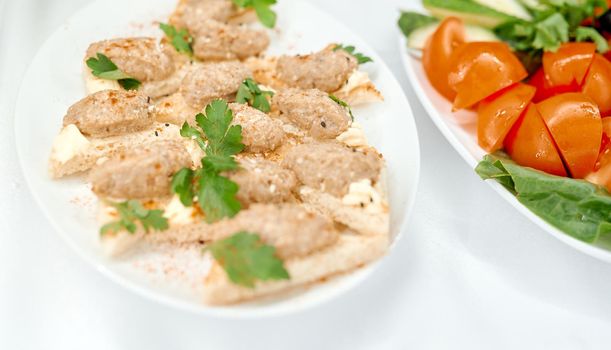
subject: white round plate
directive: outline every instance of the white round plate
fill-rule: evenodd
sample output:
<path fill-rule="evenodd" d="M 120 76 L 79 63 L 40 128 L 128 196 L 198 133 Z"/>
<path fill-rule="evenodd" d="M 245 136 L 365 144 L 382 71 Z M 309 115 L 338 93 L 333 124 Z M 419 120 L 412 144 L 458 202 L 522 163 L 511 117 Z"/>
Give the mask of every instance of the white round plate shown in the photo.
<path fill-rule="evenodd" d="M 411 85 L 423 106 L 432 120 L 447 140 L 471 167 L 475 168 L 487 153 L 477 144 L 476 113 L 469 111 L 460 111 L 454 114 L 451 110 L 451 103 L 438 93 L 429 82 L 426 76 L 420 59 L 415 57 L 408 52 L 406 41 L 402 33 L 398 30 L 399 40 L 399 50 L 401 54 L 404 67 Z M 611 262 L 611 251 L 601 243 L 595 244 L 589 244 L 569 236 L 534 214 L 519 202 L 515 196 L 495 181 L 486 181 L 495 191 L 521 213 L 548 233 L 577 250 L 607 262 Z"/>
<path fill-rule="evenodd" d="M 156 21 L 166 21 L 177 0 L 119 0 L 103 1 L 99 0 L 79 11 L 51 36 L 38 52 L 24 78 L 17 102 L 15 128 L 18 152 L 22 168 L 33 195 L 54 227 L 77 252 L 115 282 L 149 298 L 180 308 L 209 315 L 228 317 L 257 317 L 282 314 L 302 309 L 332 298 L 355 286 L 374 270 L 372 265 L 345 276 L 285 298 L 230 307 L 207 307 L 200 302 L 201 276 L 192 271 L 201 272 L 204 267 L 193 263 L 201 252 L 176 252 L 164 250 L 138 253 L 138 259 L 108 259 L 102 254 L 98 241 L 99 226 L 95 219 L 96 200 L 82 176 L 53 182 L 47 174 L 47 161 L 53 140 L 60 129 L 63 116 L 70 105 L 84 97 L 85 92 L 81 74 L 83 56 L 90 42 L 115 37 L 146 35 L 161 36 Z M 363 124 L 370 141 L 384 154 L 388 164 L 391 212 L 391 233 L 395 241 L 405 225 L 416 195 L 420 163 L 418 137 L 410 107 L 398 83 L 380 57 L 364 42 L 327 14 L 302 1 L 280 1 L 275 8 L 278 14 L 277 29 L 271 32 L 272 44 L 268 54 L 293 53 L 306 53 L 321 49 L 331 42 L 349 43 L 373 58 L 374 62 L 363 66 L 385 98 L 384 102 L 353 109 L 356 119 Z M 183 258 L 192 263 L 187 267 Z"/>

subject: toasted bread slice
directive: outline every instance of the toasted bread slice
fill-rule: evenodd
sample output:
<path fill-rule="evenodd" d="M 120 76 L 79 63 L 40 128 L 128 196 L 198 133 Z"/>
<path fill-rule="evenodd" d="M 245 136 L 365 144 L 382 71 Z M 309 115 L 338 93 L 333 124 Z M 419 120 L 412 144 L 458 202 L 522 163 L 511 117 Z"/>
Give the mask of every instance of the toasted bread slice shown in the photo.
<path fill-rule="evenodd" d="M 179 131 L 179 127 L 172 124 L 154 123 L 152 127 L 144 130 L 123 135 L 102 138 L 86 137 L 80 133 L 77 127 L 71 124 L 64 127 L 54 142 L 49 162 L 49 173 L 52 178 L 58 178 L 69 175 L 88 170 L 94 166 L 97 162 L 112 156 L 122 150 L 134 147 L 157 140 L 182 140 Z"/>
<path fill-rule="evenodd" d="M 349 272 L 376 260 L 385 254 L 389 243 L 388 235 L 381 235 L 365 236 L 346 233 L 340 235 L 338 243 L 313 253 L 305 257 L 286 260 L 284 265 L 290 276 L 290 280 L 258 282 L 255 288 L 248 288 L 237 285 L 231 282 L 218 262 L 214 262 L 212 267 L 204 282 L 204 293 L 203 298 L 205 303 L 211 305 L 227 305 L 286 292 L 298 287 L 302 287 L 319 282 L 336 275 Z"/>

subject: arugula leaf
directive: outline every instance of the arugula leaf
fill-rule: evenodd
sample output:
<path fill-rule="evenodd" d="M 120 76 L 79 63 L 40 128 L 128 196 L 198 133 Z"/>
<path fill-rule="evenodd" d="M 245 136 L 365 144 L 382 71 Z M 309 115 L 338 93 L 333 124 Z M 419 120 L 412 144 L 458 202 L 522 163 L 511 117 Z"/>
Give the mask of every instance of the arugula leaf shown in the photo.
<path fill-rule="evenodd" d="M 101 227 L 100 233 L 103 235 L 111 232 L 116 233 L 122 230 L 126 230 L 132 234 L 136 232 L 138 226 L 137 223 L 138 221 L 147 234 L 151 229 L 157 231 L 162 231 L 168 229 L 168 222 L 163 216 L 163 210 L 148 210 L 143 207 L 140 202 L 134 200 L 130 200 L 119 203 L 108 203 L 116 209 L 119 215 L 119 220 L 107 224 Z"/>
<path fill-rule="evenodd" d="M 356 58 L 359 65 L 364 64 L 368 62 L 373 62 L 373 60 L 369 57 L 364 55 L 364 54 L 356 52 L 356 51 L 355 47 L 350 45 L 346 46 L 342 44 L 337 44 L 333 49 L 333 51 L 342 50 L 346 52 Z"/>
<path fill-rule="evenodd" d="M 200 113 L 196 117 L 196 121 L 199 128 L 193 127 L 186 123 L 181 127 L 181 136 L 194 139 L 206 154 L 202 161 L 202 167 L 195 170 L 184 168 L 173 176 L 171 190 L 178 195 L 184 206 L 192 206 L 196 197 L 199 206 L 205 214 L 206 221 L 214 222 L 226 217 L 233 217 L 242 208 L 236 197 L 238 185 L 220 174 L 225 171 L 235 170 L 239 167 L 233 156 L 241 152 L 245 148 L 242 143 L 241 126 L 237 125 L 232 125 L 233 115 L 226 102 L 222 100 L 215 100 L 205 107 L 205 114 Z"/>
<path fill-rule="evenodd" d="M 352 121 L 354 121 L 354 117 L 351 109 L 349 105 L 344 101 L 340 99 L 334 95 L 333 94 L 329 94 L 328 97 L 342 107 L 344 107 L 348 111 Z"/>
<path fill-rule="evenodd" d="M 595 43 L 597 47 L 597 51 L 601 53 L 605 53 L 609 50 L 609 46 L 606 39 L 595 29 L 590 27 L 581 27 L 581 26 L 576 29 L 576 41 L 591 41 Z"/>
<path fill-rule="evenodd" d="M 492 179 L 497 181 L 514 193 L 519 201 L 534 213 L 552 225 L 573 237 L 589 243 L 595 242 L 603 234 L 611 234 L 611 196 L 603 187 L 592 184 L 586 181 L 550 175 L 533 169 L 519 166 L 512 161 L 503 157 L 488 155 L 479 164 L 475 170 L 483 179 Z"/>
<path fill-rule="evenodd" d="M 438 22 L 436 18 L 415 12 L 410 12 L 402 11 L 400 17 L 398 21 L 398 25 L 405 37 L 409 37 L 413 31 L 418 29 L 429 25 Z"/>
<path fill-rule="evenodd" d="M 116 80 L 120 85 L 120 86 L 126 90 L 137 90 L 141 84 L 141 82 L 131 77 L 122 71 L 105 55 L 99 52 L 96 54 L 97 58 L 91 57 L 86 61 L 87 66 L 91 69 L 94 76 L 107 80 Z"/>
<path fill-rule="evenodd" d="M 276 23 L 277 16 L 275 12 L 271 8 L 272 5 L 276 4 L 277 0 L 233 0 L 233 3 L 237 6 L 243 8 L 250 8 L 254 9 L 260 22 L 264 25 L 269 28 L 274 28 Z"/>
<path fill-rule="evenodd" d="M 256 280 L 264 281 L 271 280 L 283 280 L 290 279 L 289 273 L 285 268 L 282 260 L 275 255 L 275 247 L 263 243 L 258 235 L 242 231 L 227 238 L 215 242 L 206 248 L 225 271 L 230 280 L 235 284 L 254 289 Z"/>
<path fill-rule="evenodd" d="M 271 91 L 267 91 L 261 90 L 258 84 L 251 78 L 246 78 L 242 83 L 239 88 L 237 92 L 236 98 L 236 102 L 244 104 L 248 103 L 253 107 L 263 112 L 267 113 L 271 110 L 267 96 L 272 96 L 275 94 Z"/>
<path fill-rule="evenodd" d="M 173 46 L 178 52 L 186 54 L 189 56 L 193 56 L 193 51 L 192 47 L 193 39 L 192 37 L 186 29 L 182 29 L 178 30 L 173 26 L 165 23 L 160 23 L 160 28 L 165 34 L 168 38 Z"/>

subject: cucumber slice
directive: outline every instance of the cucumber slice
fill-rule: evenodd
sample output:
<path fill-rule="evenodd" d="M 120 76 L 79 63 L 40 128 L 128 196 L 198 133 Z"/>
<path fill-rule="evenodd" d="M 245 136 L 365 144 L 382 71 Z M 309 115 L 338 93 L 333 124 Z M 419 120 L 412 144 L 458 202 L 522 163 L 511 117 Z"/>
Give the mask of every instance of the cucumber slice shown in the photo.
<path fill-rule="evenodd" d="M 420 28 L 413 31 L 407 39 L 407 46 L 412 49 L 419 50 L 423 49 L 428 39 L 434 32 L 437 28 L 439 24 L 435 23 Z M 465 28 L 466 40 L 470 42 L 477 41 L 499 41 L 499 38 L 490 30 L 482 27 L 471 25 L 466 25 Z"/>
<path fill-rule="evenodd" d="M 486 6 L 500 12 L 528 21 L 532 20 L 532 16 L 521 3 L 520 1 L 514 0 L 473 0 L 476 2 L 484 6 Z"/>
<path fill-rule="evenodd" d="M 423 0 L 424 7 L 434 16 L 440 18 L 444 18 L 450 16 L 454 16 L 460 18 L 466 23 L 477 25 L 488 28 L 493 28 L 504 22 L 517 19 L 516 17 L 504 13 L 483 5 L 473 0 Z"/>

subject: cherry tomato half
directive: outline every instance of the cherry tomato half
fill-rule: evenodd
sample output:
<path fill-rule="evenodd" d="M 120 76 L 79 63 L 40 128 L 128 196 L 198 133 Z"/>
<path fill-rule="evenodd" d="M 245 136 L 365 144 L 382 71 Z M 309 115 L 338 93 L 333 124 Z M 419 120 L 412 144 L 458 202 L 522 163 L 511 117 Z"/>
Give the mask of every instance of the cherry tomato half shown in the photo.
<path fill-rule="evenodd" d="M 549 132 L 534 103 L 532 103 L 528 105 L 526 110 L 514 125 L 505 139 L 504 145 L 506 150 L 513 160 L 521 165 L 534 168 L 554 175 L 563 176 L 567 175 L 565 168 Z"/>
<path fill-rule="evenodd" d="M 586 178 L 590 182 L 601 185 L 607 188 L 607 190 L 611 192 L 611 124 L 611 118 L 602 118 L 603 130 L 603 135 L 601 147 L 597 162 L 595 166 L 595 171 L 588 175 Z"/>
<path fill-rule="evenodd" d="M 602 135 L 602 123 L 598 108 L 593 100 L 584 94 L 580 93 L 567 93 L 552 97 L 538 104 L 537 109 L 545 122 L 572 177 L 577 178 L 583 178 L 593 170 L 599 153 Z"/>
<path fill-rule="evenodd" d="M 550 52 L 546 51 L 543 56 L 543 66 L 546 79 L 550 87 L 565 86 L 573 84 L 581 85 L 593 60 L 596 47 L 595 43 L 583 42 L 572 42 L 563 44 L 556 52 Z"/>
<path fill-rule="evenodd" d="M 531 101 L 536 92 L 535 88 L 529 85 L 518 83 L 491 96 L 480 102 L 478 109 L 478 143 L 482 148 L 491 153 L 502 148 L 504 139 L 516 121 L 520 116 Z"/>
<path fill-rule="evenodd" d="M 602 116 L 608 116 L 611 112 L 611 62 L 597 53 L 594 58 L 587 75 L 582 89 L 583 93 L 589 96 L 597 105 Z"/>
<path fill-rule="evenodd" d="M 563 86 L 559 86 L 553 87 L 547 82 L 542 66 L 532 75 L 528 83 L 530 85 L 535 87 L 537 91 L 533 99 L 533 102 L 537 103 L 555 95 L 563 93 L 572 92 L 580 92 L 581 88 L 575 81 L 571 85 Z"/>
<path fill-rule="evenodd" d="M 455 51 L 451 58 L 452 65 L 448 79 L 449 84 L 457 93 L 454 103 L 454 109 L 469 108 L 489 96 L 526 78 L 528 74 L 522 64 L 510 49 L 507 44 L 499 42 L 472 42 L 464 44 Z"/>
<path fill-rule="evenodd" d="M 452 101 L 456 94 L 454 90 L 452 90 L 448 84 L 448 77 L 450 66 L 450 58 L 454 50 L 465 42 L 465 29 L 462 20 L 455 17 L 447 17 L 439 26 L 427 41 L 423 50 L 423 55 L 422 60 L 423 66 L 429 80 L 435 89 L 443 96 Z"/>

